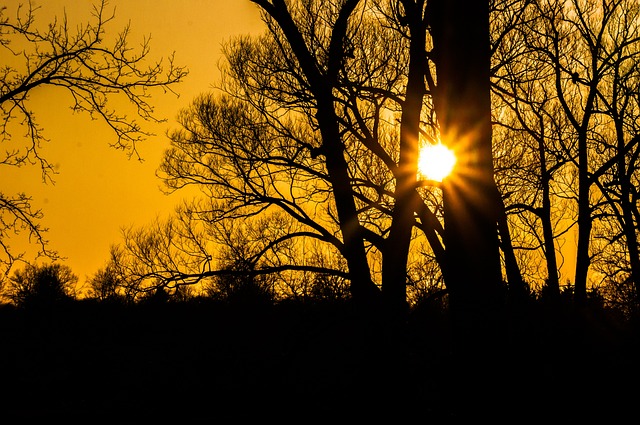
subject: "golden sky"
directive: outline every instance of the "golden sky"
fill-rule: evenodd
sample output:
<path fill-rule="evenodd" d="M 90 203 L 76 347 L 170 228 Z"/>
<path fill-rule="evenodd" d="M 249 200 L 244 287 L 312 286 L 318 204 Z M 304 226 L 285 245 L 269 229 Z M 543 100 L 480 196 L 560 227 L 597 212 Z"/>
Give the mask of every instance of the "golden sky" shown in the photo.
<path fill-rule="evenodd" d="M 157 116 L 169 120 L 159 125 L 147 124 L 146 128 L 157 134 L 137 146 L 144 162 L 126 158 L 126 154 L 107 146 L 116 139 L 103 123 L 91 120 L 85 115 L 71 114 L 69 96 L 59 89 L 41 88 L 31 92 L 31 107 L 50 142 L 41 150 L 45 156 L 59 171 L 54 185 L 42 183 L 40 171 L 37 167 L 4 170 L 0 190 L 8 194 L 24 192 L 32 196 L 34 207 L 42 209 L 45 215 L 43 225 L 49 228 L 48 237 L 51 247 L 67 258 L 64 262 L 83 280 L 106 264 L 111 244 L 121 242 L 121 229 L 129 225 L 144 226 L 155 218 L 169 216 L 183 194 L 166 196 L 160 190 L 162 183 L 154 174 L 169 143 L 165 131 L 178 127 L 174 117 L 198 94 L 208 90 L 218 77 L 217 64 L 220 58 L 221 42 L 234 35 L 261 32 L 262 28 L 257 7 L 247 0 L 111 0 L 108 7 L 116 9 L 116 20 L 108 26 L 108 35 L 114 36 L 130 20 L 132 32 L 130 40 L 133 46 L 142 41 L 143 36 L 151 35 L 151 58 L 165 57 L 175 50 L 177 63 L 189 68 L 189 75 L 176 89 L 181 97 L 159 93 L 153 100 Z M 44 25 L 56 15 L 61 16 L 66 10 L 70 24 L 86 22 L 93 2 L 87 0 L 34 0 L 33 4 L 40 7 L 36 14 L 39 25 Z M 25 245 L 13 246 L 14 252 L 26 250 Z"/>

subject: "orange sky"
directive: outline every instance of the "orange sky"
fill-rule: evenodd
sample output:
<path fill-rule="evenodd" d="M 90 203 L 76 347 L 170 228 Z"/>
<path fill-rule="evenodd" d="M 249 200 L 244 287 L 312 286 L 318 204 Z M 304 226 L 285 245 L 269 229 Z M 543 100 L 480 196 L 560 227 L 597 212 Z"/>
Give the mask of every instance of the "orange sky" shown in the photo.
<path fill-rule="evenodd" d="M 0 190 L 7 194 L 25 192 L 33 197 L 33 206 L 42 209 L 45 215 L 43 225 L 49 228 L 48 237 L 51 247 L 67 258 L 64 262 L 80 277 L 81 282 L 106 264 L 111 244 L 121 242 L 121 228 L 129 225 L 142 226 L 150 222 L 157 216 L 164 217 L 170 214 L 182 195 L 165 196 L 160 189 L 162 182 L 154 176 L 162 155 L 169 144 L 164 132 L 177 126 L 174 116 L 198 94 L 209 89 L 218 77 L 217 64 L 220 57 L 220 45 L 229 36 L 262 31 L 258 8 L 246 0 L 111 0 L 109 7 L 116 7 L 116 21 L 108 27 L 108 35 L 114 35 L 130 20 L 132 29 L 131 42 L 135 45 L 146 35 L 151 35 L 151 57 L 156 58 L 165 57 L 175 50 L 178 64 L 186 66 L 190 73 L 183 83 L 175 87 L 181 96 L 157 94 L 153 101 L 158 116 L 169 120 L 165 123 L 145 127 L 158 135 L 140 144 L 138 149 L 145 162 L 129 160 L 125 154 L 108 146 L 115 138 L 102 123 L 71 113 L 68 95 L 57 89 L 37 89 L 31 93 L 31 106 L 50 143 L 41 150 L 46 158 L 58 168 L 55 185 L 44 185 L 37 167 L 4 170 Z M 33 0 L 34 4 L 41 7 L 37 14 L 38 23 L 43 26 L 55 15 L 61 15 L 66 10 L 71 24 L 86 22 L 92 2 L 71 0 Z M 14 252 L 26 250 L 24 245 L 14 245 Z"/>

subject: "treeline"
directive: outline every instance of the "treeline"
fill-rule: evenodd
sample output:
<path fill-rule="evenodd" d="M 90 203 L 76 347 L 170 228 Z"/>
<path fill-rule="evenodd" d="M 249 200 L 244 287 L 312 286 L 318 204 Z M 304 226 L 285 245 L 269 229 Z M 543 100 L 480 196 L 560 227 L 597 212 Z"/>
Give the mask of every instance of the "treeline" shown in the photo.
<path fill-rule="evenodd" d="M 442 298 L 431 298 L 413 307 L 401 330 L 376 315 L 364 315 L 350 300 L 305 299 L 275 300 L 247 292 L 226 298 L 155 292 L 132 301 L 120 296 L 77 298 L 64 287 L 73 281 L 66 266 L 39 266 L 24 274 L 36 279 L 17 305 L 8 304 L 0 308 L 2 343 L 3 385 L 7 390 L 5 416 L 37 419 L 57 417 L 87 421 L 129 421 L 169 418 L 186 420 L 229 420 L 267 418 L 377 418 L 387 416 L 448 421 L 465 418 L 561 417 L 565 418 L 624 417 L 635 408 L 635 390 L 627 384 L 637 378 L 638 335 L 635 323 L 592 297 L 588 314 L 573 315 L 571 297 L 567 294 L 562 315 L 541 298 L 532 300 L 527 310 L 511 311 L 510 329 L 504 335 L 499 357 L 481 362 L 453 349 L 450 318 Z"/>

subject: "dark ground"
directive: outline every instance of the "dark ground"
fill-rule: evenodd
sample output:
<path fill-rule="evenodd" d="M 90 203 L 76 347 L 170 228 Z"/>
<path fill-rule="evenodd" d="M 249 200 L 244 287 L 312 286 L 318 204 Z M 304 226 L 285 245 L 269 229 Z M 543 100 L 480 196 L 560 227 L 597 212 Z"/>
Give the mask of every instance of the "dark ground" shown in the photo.
<path fill-rule="evenodd" d="M 276 420 L 287 423 L 339 423 L 353 418 L 358 423 L 403 423 L 473 423 L 464 419 L 517 424 L 537 420 L 606 418 L 612 424 L 618 416 L 635 423 L 640 412 L 637 334 L 631 325 L 609 317 L 593 315 L 587 320 L 550 320 L 542 313 L 529 314 L 511 320 L 506 344 L 499 351 L 480 345 L 455 353 L 451 346 L 446 317 L 426 307 L 413 312 L 405 328 L 393 331 L 356 315 L 348 305 L 297 305 L 292 302 L 276 306 L 234 305 L 203 303 L 121 306 L 76 302 L 65 307 L 26 311 L 4 306 L 0 312 L 3 417 L 13 420 L 4 423 L 41 423 L 57 420 L 78 423 L 243 423 Z M 478 354 L 494 352 L 489 358 L 478 358 Z"/>

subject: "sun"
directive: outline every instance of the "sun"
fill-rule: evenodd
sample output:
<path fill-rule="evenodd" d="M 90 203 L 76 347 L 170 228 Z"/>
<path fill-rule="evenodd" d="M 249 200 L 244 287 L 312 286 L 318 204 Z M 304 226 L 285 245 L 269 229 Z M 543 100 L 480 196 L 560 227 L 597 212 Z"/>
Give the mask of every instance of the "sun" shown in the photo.
<path fill-rule="evenodd" d="M 418 161 L 418 171 L 423 178 L 440 182 L 450 174 L 456 162 L 456 158 L 453 152 L 445 146 L 439 143 L 438 144 L 432 145 L 427 144 L 421 148 Z"/>

